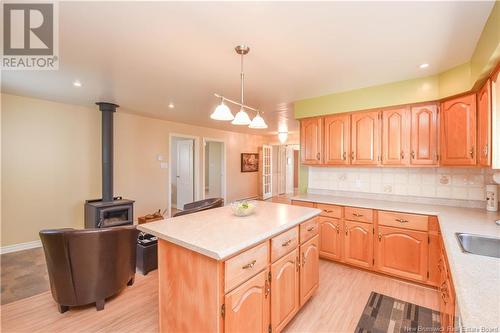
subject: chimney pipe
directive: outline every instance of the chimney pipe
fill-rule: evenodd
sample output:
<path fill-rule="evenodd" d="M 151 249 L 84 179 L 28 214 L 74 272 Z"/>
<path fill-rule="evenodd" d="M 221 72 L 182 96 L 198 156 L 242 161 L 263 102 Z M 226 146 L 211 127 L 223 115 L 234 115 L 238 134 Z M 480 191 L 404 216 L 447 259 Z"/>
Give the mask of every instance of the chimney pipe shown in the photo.
<path fill-rule="evenodd" d="M 99 109 L 102 113 L 102 200 L 105 202 L 113 202 L 113 114 L 120 105 L 104 102 L 95 102 L 99 107 Z"/>

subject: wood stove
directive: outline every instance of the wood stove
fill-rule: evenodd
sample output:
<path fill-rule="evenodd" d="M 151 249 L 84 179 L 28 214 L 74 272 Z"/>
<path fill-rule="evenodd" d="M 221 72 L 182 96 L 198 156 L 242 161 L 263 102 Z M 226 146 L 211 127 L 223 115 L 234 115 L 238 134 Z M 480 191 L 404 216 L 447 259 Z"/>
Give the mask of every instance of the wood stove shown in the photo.
<path fill-rule="evenodd" d="M 99 102 L 97 104 L 102 114 L 102 199 L 85 200 L 85 228 L 99 228 L 133 224 L 133 205 L 134 201 L 113 196 L 113 114 L 119 106 L 113 103 Z"/>

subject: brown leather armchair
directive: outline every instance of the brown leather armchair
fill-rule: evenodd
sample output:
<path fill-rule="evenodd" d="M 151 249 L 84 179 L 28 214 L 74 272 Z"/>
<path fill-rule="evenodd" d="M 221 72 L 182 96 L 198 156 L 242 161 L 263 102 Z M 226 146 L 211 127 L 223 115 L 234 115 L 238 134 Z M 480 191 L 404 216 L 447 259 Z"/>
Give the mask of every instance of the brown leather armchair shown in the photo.
<path fill-rule="evenodd" d="M 222 198 L 208 198 L 210 199 L 206 199 L 193 202 L 184 205 L 183 210 L 179 212 L 176 213 L 173 217 L 174 217 L 195 213 L 201 211 L 220 207 L 224 206 L 224 199 Z"/>
<path fill-rule="evenodd" d="M 134 281 L 136 262 L 136 247 L 138 232 L 134 225 L 110 228 L 77 230 L 71 229 L 41 230 L 39 234 L 42 242 L 46 260 L 52 295 L 58 306 L 59 312 L 62 313 L 68 310 L 70 306 L 77 306 L 95 303 L 98 311 L 104 309 L 105 299 L 119 292 L 127 285 L 132 285 Z"/>

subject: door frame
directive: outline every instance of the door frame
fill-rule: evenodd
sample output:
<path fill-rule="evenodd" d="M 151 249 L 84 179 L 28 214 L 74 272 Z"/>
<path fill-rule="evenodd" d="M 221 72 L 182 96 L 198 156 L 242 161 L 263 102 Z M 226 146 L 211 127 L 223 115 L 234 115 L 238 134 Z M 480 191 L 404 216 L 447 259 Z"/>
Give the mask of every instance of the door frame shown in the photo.
<path fill-rule="evenodd" d="M 170 166 L 168 170 L 168 183 L 167 200 L 168 198 L 167 207 L 167 213 L 169 218 L 171 216 L 172 206 L 172 183 L 171 185 L 172 177 L 171 170 L 172 164 L 177 162 L 175 156 L 175 162 L 172 156 L 172 140 L 174 137 L 181 138 L 192 139 L 194 142 L 194 161 L 193 165 L 194 171 L 194 200 L 200 200 L 199 182 L 200 166 L 200 138 L 197 136 L 175 133 L 169 133 L 169 137 L 168 146 Z"/>
<path fill-rule="evenodd" d="M 206 158 L 205 153 L 205 146 L 207 142 L 215 142 L 222 143 L 222 149 L 221 164 L 222 168 L 221 183 L 221 195 L 224 200 L 224 204 L 228 203 L 227 202 L 227 188 L 226 190 L 227 182 L 226 180 L 227 176 L 227 172 L 226 163 L 227 159 L 226 152 L 226 143 L 224 139 L 211 138 L 207 137 L 203 137 L 202 140 L 203 144 L 203 148 L 202 157 L 203 161 L 202 166 L 203 164 L 202 183 L 202 190 L 203 188 L 202 195 L 203 199 L 205 199 L 205 181 L 206 183 L 205 174 L 205 162 Z"/>

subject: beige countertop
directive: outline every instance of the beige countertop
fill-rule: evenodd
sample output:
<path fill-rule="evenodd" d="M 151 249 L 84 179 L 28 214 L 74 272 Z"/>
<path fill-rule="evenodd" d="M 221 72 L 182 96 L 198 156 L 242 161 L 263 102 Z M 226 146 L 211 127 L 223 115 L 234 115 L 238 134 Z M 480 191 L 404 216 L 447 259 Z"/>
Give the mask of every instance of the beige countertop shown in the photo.
<path fill-rule="evenodd" d="M 244 217 L 238 217 L 233 214 L 230 206 L 223 207 L 139 225 L 138 229 L 178 245 L 197 252 L 217 260 L 223 260 L 239 252 L 274 236 L 320 214 L 320 209 L 309 208 L 261 201 L 256 201 L 256 209 L 252 215 Z"/>
<path fill-rule="evenodd" d="M 500 237 L 500 226 L 496 225 L 495 221 L 500 218 L 500 212 L 488 212 L 482 209 L 465 208 L 437 205 L 422 204 L 344 197 L 326 195 L 306 194 L 295 196 L 292 200 L 305 201 L 373 209 L 395 211 L 438 216 L 439 223 L 445 247 L 447 254 L 463 327 L 470 329 L 500 329 L 500 259 L 489 257 L 463 253 L 460 248 L 455 235 L 456 231 L 488 236 Z"/>

